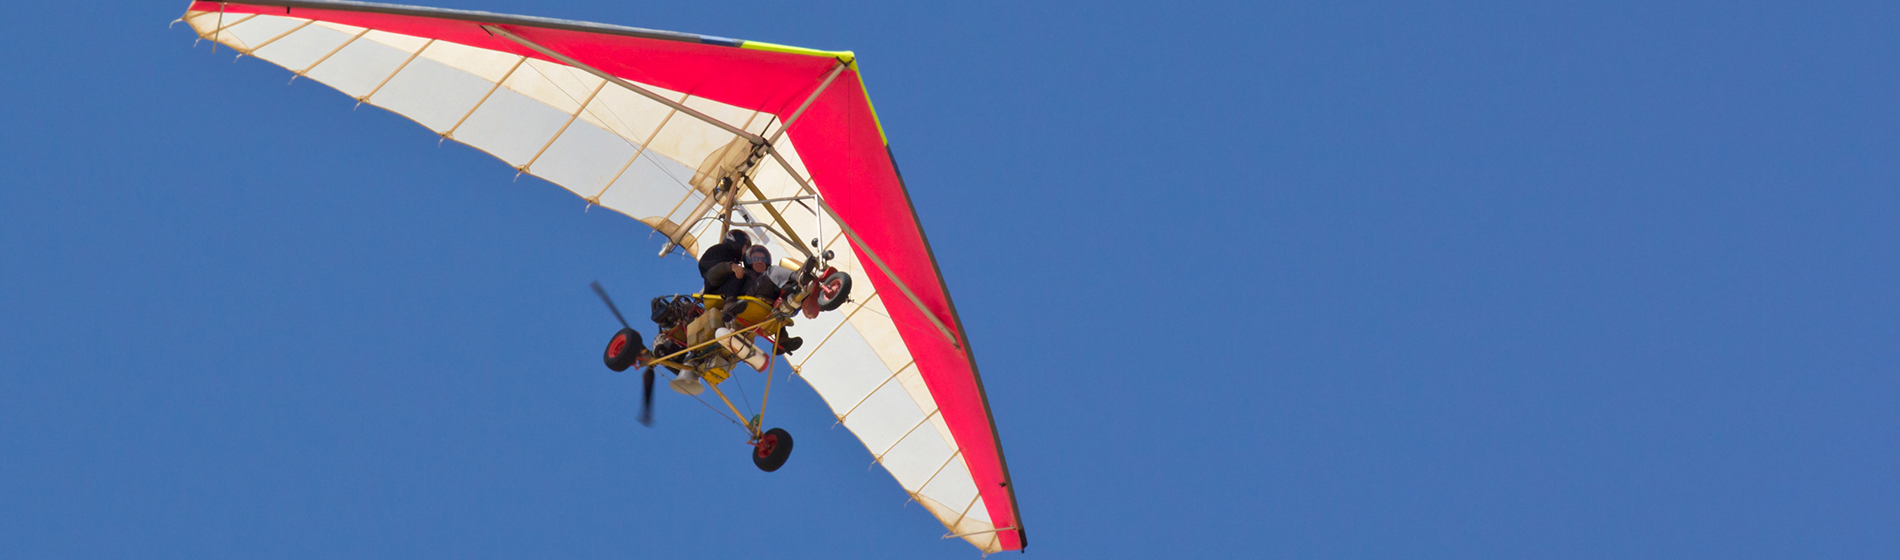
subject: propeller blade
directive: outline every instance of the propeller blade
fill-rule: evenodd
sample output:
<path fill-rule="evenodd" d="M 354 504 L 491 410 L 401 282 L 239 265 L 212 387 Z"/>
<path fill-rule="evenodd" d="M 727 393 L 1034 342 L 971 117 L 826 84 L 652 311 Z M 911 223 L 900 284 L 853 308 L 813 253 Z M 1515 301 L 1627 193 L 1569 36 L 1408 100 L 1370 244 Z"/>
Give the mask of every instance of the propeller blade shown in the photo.
<path fill-rule="evenodd" d="M 592 289 L 602 300 L 623 326 L 630 329 L 631 327 L 622 315 L 600 284 L 596 281 L 591 284 Z"/>
<path fill-rule="evenodd" d="M 643 397 L 641 410 L 638 420 L 641 424 L 649 427 L 652 426 L 652 419 L 651 408 L 655 375 L 652 366 L 645 369 L 643 376 Z"/>

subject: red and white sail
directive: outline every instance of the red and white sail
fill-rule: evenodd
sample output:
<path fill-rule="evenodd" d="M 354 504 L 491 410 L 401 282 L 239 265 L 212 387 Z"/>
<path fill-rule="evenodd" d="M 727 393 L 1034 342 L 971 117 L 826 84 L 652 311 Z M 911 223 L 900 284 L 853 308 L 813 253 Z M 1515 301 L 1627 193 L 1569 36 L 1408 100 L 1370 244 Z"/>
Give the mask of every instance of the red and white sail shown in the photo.
<path fill-rule="evenodd" d="M 969 346 L 850 53 L 819 51 L 722 38 L 501 14 L 337 1 L 259 1 L 238 3 L 193 2 L 184 18 L 199 36 L 290 70 L 497 157 L 519 171 L 541 177 L 601 206 L 640 220 L 697 254 L 700 240 L 720 224 L 690 214 L 761 137 L 781 156 L 754 166 L 758 195 L 746 190 L 741 200 L 791 198 L 815 188 L 831 211 L 797 201 L 767 202 L 799 239 L 817 238 L 837 255 L 834 264 L 859 280 L 847 305 L 791 327 L 808 345 L 789 362 L 902 487 L 950 530 L 986 552 L 1021 549 L 1026 543 L 1006 465 Z M 754 234 L 780 255 L 797 254 L 769 235 Z M 759 204 L 749 206 L 755 221 L 769 221 Z M 656 94 L 690 111 L 647 97 Z"/>

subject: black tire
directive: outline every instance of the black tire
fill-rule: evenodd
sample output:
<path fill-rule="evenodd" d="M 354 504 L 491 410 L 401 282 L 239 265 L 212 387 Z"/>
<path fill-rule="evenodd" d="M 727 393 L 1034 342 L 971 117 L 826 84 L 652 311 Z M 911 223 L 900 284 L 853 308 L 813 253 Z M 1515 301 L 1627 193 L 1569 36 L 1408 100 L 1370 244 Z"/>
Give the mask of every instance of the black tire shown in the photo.
<path fill-rule="evenodd" d="M 753 454 L 753 459 L 757 467 L 766 472 L 772 472 L 778 470 L 787 460 L 793 449 L 793 440 L 787 431 L 780 428 L 773 428 L 764 433 L 756 444 Z"/>
<path fill-rule="evenodd" d="M 840 271 L 832 274 L 828 277 L 818 281 L 814 287 L 816 293 L 814 294 L 821 310 L 826 311 L 834 310 L 843 305 L 848 299 L 851 287 L 852 277 L 847 273 Z"/>
<path fill-rule="evenodd" d="M 630 328 L 623 328 L 610 339 L 603 356 L 604 363 L 610 369 L 616 372 L 625 371 L 636 364 L 640 356 L 646 349 L 640 333 Z"/>

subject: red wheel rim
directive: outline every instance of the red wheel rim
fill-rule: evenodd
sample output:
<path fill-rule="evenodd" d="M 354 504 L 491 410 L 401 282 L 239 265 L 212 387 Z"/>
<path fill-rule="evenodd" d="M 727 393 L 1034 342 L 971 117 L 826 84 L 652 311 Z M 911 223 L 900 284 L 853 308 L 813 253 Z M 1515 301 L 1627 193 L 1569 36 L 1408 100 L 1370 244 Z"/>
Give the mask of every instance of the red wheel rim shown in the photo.
<path fill-rule="evenodd" d="M 775 449 L 778 437 L 774 434 L 765 434 L 755 448 L 756 457 L 763 458 L 770 456 Z"/>
<path fill-rule="evenodd" d="M 826 297 L 835 296 L 841 285 L 841 281 L 834 279 L 825 282 L 820 285 L 821 291 Z"/>
<path fill-rule="evenodd" d="M 615 336 L 610 342 L 608 349 L 608 355 L 614 357 L 618 357 L 626 347 L 629 337 L 623 334 Z"/>

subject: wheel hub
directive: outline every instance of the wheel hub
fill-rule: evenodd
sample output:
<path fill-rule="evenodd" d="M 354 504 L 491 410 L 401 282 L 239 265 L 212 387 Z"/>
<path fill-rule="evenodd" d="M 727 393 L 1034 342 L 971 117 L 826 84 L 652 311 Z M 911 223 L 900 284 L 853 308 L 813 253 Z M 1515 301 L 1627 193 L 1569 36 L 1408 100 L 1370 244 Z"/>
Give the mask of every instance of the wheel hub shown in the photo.
<path fill-rule="evenodd" d="M 774 434 L 765 434 L 755 446 L 755 453 L 756 457 L 763 458 L 771 455 L 775 449 L 777 444 L 777 436 Z"/>

